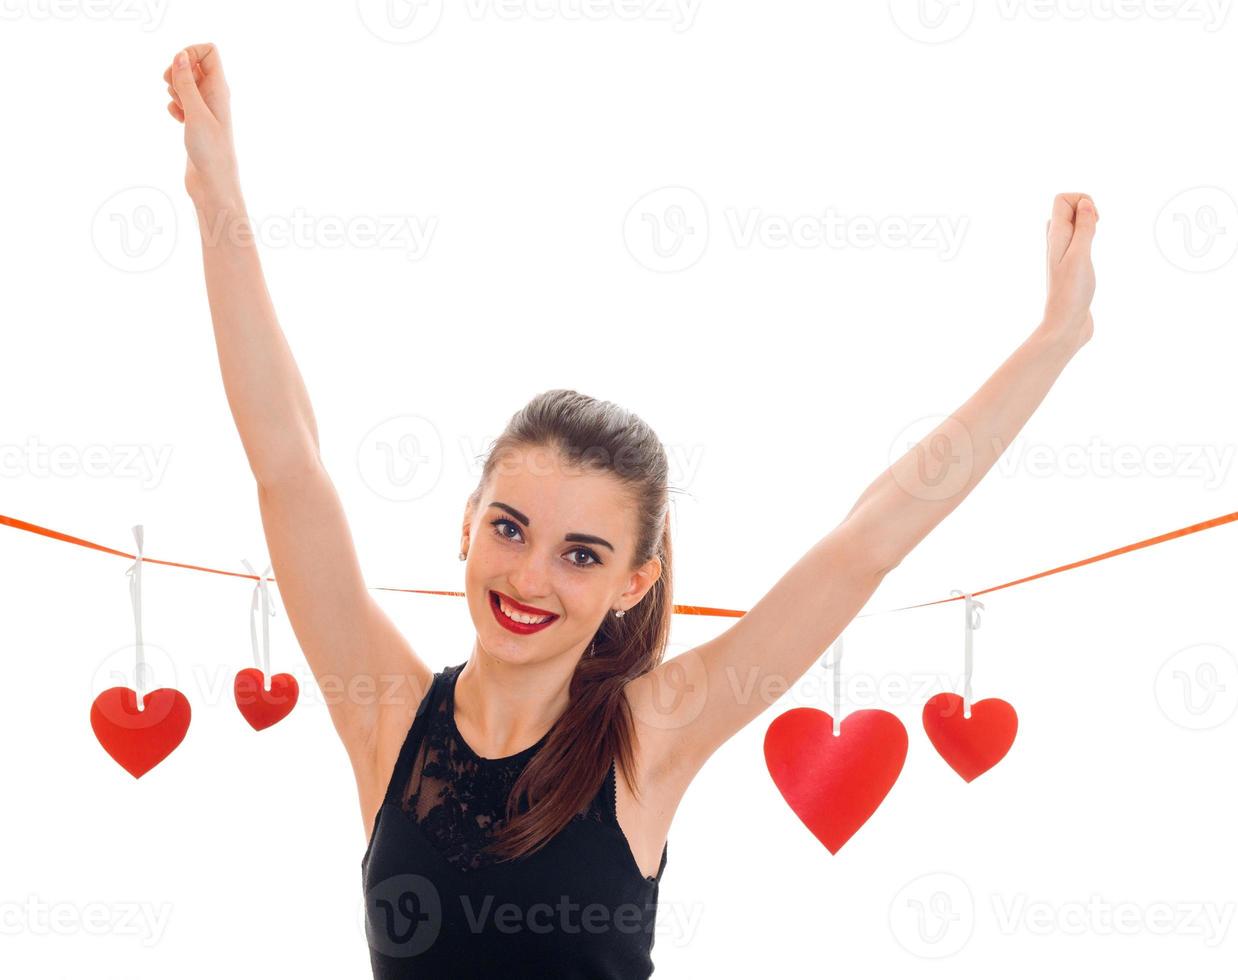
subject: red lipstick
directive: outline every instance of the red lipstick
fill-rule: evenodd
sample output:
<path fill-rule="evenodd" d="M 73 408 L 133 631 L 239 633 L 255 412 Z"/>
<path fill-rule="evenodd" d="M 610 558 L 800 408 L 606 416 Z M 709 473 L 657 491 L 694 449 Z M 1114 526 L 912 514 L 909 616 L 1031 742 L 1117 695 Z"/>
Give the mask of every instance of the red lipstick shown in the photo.
<path fill-rule="evenodd" d="M 502 594 L 503 603 L 514 610 L 533 616 L 550 616 L 551 618 L 542 623 L 528 624 L 516 621 L 507 616 L 502 610 L 499 603 L 500 594 L 492 590 L 489 594 L 489 604 L 496 619 L 503 627 L 514 633 L 526 635 L 540 631 L 557 620 L 559 616 L 548 611 L 525 605 L 516 601 Z"/>

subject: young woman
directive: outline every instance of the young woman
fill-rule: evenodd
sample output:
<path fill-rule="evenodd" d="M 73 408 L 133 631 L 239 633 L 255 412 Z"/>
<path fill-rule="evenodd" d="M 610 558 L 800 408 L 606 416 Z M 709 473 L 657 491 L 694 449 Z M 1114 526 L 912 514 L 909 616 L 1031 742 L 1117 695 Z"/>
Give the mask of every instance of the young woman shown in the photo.
<path fill-rule="evenodd" d="M 362 862 L 370 956 L 375 977 L 647 977 L 652 971 L 653 925 L 670 824 L 681 797 L 712 752 L 772 703 L 756 693 L 792 683 L 812 667 L 895 566 L 967 496 L 1030 417 L 1070 359 L 1091 338 L 1094 282 L 1090 251 L 1098 214 L 1086 194 L 1058 194 L 1047 229 L 1047 299 L 1042 318 L 1026 340 L 951 417 L 876 479 L 837 526 L 810 548 L 747 613 L 712 640 L 664 662 L 673 605 L 666 452 L 642 420 L 617 406 L 564 388 L 541 393 L 514 415 L 491 448 L 479 483 L 466 502 L 460 533 L 466 598 L 477 633 L 467 662 L 435 672 L 409 645 L 368 593 L 337 495 L 321 461 L 312 407 L 268 296 L 241 193 L 230 125 L 229 96 L 217 47 L 201 43 L 181 52 L 165 74 L 188 154 L 185 184 L 199 217 L 209 301 L 227 398 L 254 476 L 268 546 L 283 603 L 354 769 L 368 845 Z"/>

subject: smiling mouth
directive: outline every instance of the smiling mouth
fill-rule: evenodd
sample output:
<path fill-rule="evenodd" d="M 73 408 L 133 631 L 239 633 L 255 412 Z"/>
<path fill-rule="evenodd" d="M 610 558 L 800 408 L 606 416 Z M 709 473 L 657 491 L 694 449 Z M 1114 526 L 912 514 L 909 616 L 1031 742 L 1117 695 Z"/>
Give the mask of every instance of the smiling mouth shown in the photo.
<path fill-rule="evenodd" d="M 491 608 L 499 622 L 507 628 L 515 632 L 526 633 L 535 631 L 551 624 L 559 618 L 557 614 L 545 613 L 538 617 L 531 613 L 527 613 L 517 607 L 513 600 L 509 600 L 491 589 L 489 595 Z M 506 605 L 517 615 L 521 616 L 521 619 L 514 618 L 502 609 L 502 605 Z M 534 619 L 534 622 L 525 622 L 524 618 Z"/>

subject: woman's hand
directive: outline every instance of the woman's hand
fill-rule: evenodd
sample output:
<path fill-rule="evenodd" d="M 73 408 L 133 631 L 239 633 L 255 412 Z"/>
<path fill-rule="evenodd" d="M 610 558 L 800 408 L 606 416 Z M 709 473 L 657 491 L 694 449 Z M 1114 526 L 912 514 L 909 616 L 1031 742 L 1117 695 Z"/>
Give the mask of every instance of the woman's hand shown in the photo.
<path fill-rule="evenodd" d="M 1091 339 L 1093 327 L 1090 305 L 1095 289 L 1095 278 L 1091 255 L 1091 246 L 1098 218 L 1094 203 L 1087 194 L 1058 194 L 1054 201 L 1052 216 L 1047 225 L 1047 296 L 1044 314 L 1045 328 L 1068 335 L 1078 349 Z"/>
<path fill-rule="evenodd" d="M 163 75 L 173 100 L 167 107 L 173 117 L 184 124 L 186 149 L 188 156 L 185 178 L 186 190 L 195 204 L 200 205 L 213 197 L 239 197 L 239 180 L 232 136 L 229 94 L 218 49 L 211 43 L 191 45 L 178 54 Z"/>

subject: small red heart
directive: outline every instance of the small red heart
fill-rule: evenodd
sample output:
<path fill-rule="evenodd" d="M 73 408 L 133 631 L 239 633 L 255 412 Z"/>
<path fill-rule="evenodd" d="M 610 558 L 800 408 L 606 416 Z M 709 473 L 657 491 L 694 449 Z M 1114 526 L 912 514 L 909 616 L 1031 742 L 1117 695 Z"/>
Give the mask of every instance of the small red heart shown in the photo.
<path fill-rule="evenodd" d="M 1016 736 L 1018 722 L 1015 710 L 1008 702 L 993 697 L 972 704 L 970 719 L 963 716 L 963 698 L 956 694 L 943 692 L 929 699 L 925 704 L 922 716 L 924 728 L 934 747 L 945 760 L 965 781 L 970 782 L 994 766 L 1007 754 Z"/>
<path fill-rule="evenodd" d="M 283 673 L 272 675 L 269 692 L 263 689 L 263 672 L 255 668 L 246 668 L 237 673 L 234 683 L 234 696 L 238 709 L 254 730 L 262 730 L 278 722 L 289 714 L 297 702 L 299 690 L 296 679 L 291 674 Z"/>
<path fill-rule="evenodd" d="M 142 710 L 138 710 L 136 690 L 126 687 L 114 687 L 104 691 L 93 701 L 90 717 L 92 729 L 105 751 L 135 778 L 139 778 L 167 757 L 182 741 L 190 724 L 191 708 L 185 696 L 175 689 L 161 688 L 144 694 Z"/>
<path fill-rule="evenodd" d="M 803 707 L 787 710 L 769 725 L 764 740 L 765 760 L 772 779 L 794 812 L 831 853 L 835 855 L 878 808 L 898 778 L 906 757 L 908 745 L 907 731 L 897 716 L 880 709 L 860 710 L 847 715 L 840 724 L 840 735 L 833 735 L 833 717 L 820 709 Z"/>

